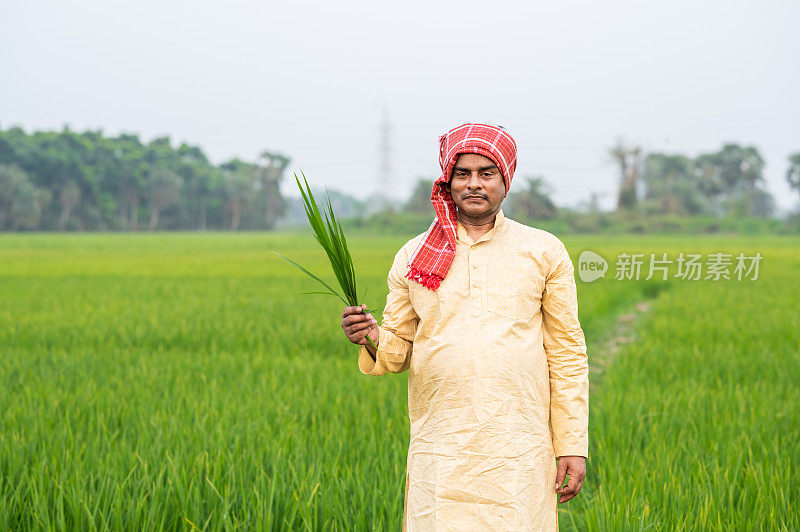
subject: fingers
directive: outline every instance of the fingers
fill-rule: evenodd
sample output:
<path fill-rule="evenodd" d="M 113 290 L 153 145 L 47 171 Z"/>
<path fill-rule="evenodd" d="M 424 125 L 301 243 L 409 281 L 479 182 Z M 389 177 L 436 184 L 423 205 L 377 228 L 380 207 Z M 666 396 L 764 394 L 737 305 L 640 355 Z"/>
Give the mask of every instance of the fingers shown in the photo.
<path fill-rule="evenodd" d="M 369 329 L 376 325 L 376 324 L 370 321 L 361 322 L 343 327 L 345 333 L 349 336 L 353 334 L 361 332 Z"/>
<path fill-rule="evenodd" d="M 369 323 L 376 324 L 376 320 L 372 316 L 371 314 L 352 314 L 342 319 L 342 323 L 343 327 L 347 326 L 351 326 L 364 323 L 371 324 Z"/>
<path fill-rule="evenodd" d="M 373 326 L 369 325 L 364 328 L 359 330 L 345 329 L 345 333 L 347 337 L 352 343 L 359 344 L 366 344 L 367 342 L 366 338 L 369 335 L 373 328 Z"/>
<path fill-rule="evenodd" d="M 564 467 L 569 478 L 566 486 L 562 487 L 557 487 L 556 491 L 560 496 L 558 502 L 563 503 L 568 501 L 575 497 L 581 490 L 586 473 L 582 463 L 578 464 L 573 464 L 563 459 L 559 461 L 559 476 L 561 473 L 561 462 L 565 463 Z M 558 485 L 563 484 L 563 476 L 561 481 Z"/>
<path fill-rule="evenodd" d="M 362 304 L 361 306 L 348 306 L 344 307 L 343 315 L 341 316 L 345 317 L 346 315 L 353 314 L 357 314 L 362 313 L 363 310 L 367 310 L 367 308 L 366 304 Z"/>
<path fill-rule="evenodd" d="M 357 306 L 350 306 L 344 307 L 343 314 L 342 312 L 342 317 L 345 318 L 349 316 L 365 316 L 364 311 L 367 310 L 367 306 L 364 304 L 359 307 Z M 365 315 L 371 317 L 370 313 Z"/>
<path fill-rule="evenodd" d="M 342 316 L 343 318 L 353 314 L 359 314 L 362 312 L 363 308 L 366 308 L 366 305 L 362 305 L 361 307 L 355 306 L 348 306 L 344 307 L 343 313 Z"/>
<path fill-rule="evenodd" d="M 368 343 L 366 339 L 372 329 L 372 327 L 371 327 L 359 332 L 354 335 L 354 343 L 360 344 L 364 344 Z"/>
<path fill-rule="evenodd" d="M 353 343 L 362 344 L 366 343 L 366 338 L 372 328 L 377 326 L 377 322 L 370 313 L 362 313 L 366 309 L 366 305 L 362 305 L 361 307 L 351 306 L 344 308 L 343 312 L 342 327 L 348 339 Z"/>
<path fill-rule="evenodd" d="M 348 326 L 367 321 L 371 321 L 365 315 L 361 314 L 352 314 L 342 318 L 342 325 Z"/>
<path fill-rule="evenodd" d="M 555 489 L 558 493 L 558 491 L 564 483 L 565 478 L 567 470 L 567 465 L 565 460 L 559 458 L 558 462 L 557 477 L 556 475 Z"/>
<path fill-rule="evenodd" d="M 568 501 L 575 497 L 581 489 L 583 481 L 582 479 L 579 479 L 577 475 L 570 474 L 569 480 L 566 486 L 557 491 L 561 495 L 558 501 L 559 503 L 563 503 Z"/>

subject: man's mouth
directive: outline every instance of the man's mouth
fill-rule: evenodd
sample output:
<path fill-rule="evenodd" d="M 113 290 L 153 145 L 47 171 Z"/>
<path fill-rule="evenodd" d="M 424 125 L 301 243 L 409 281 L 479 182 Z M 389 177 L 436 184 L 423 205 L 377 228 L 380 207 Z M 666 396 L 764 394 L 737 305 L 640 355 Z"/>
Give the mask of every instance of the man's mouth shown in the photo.
<path fill-rule="evenodd" d="M 485 200 L 487 199 L 483 196 L 477 195 L 472 195 L 468 196 L 465 196 L 464 199 L 480 199 Z"/>

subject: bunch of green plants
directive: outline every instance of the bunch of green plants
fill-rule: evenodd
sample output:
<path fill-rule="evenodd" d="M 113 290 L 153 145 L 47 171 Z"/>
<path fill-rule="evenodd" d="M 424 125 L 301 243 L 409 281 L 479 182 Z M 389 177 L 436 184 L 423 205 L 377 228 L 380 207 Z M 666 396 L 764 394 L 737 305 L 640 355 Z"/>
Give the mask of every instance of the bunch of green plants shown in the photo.
<path fill-rule="evenodd" d="M 322 285 L 326 291 L 305 292 L 305 294 L 313 294 L 332 295 L 338 297 L 345 305 L 359 307 L 364 314 L 372 311 L 361 308 L 358 298 L 356 276 L 352 259 L 340 221 L 335 214 L 328 194 L 325 199 L 325 211 L 321 211 L 305 176 L 302 172 L 303 184 L 296 173 L 294 176 L 303 199 L 304 208 L 315 238 L 322 247 L 326 253 L 335 276 L 341 289 L 341 293 L 321 278 L 297 263 L 275 251 L 274 252 L 288 262 Z M 376 347 L 368 335 L 368 340 L 372 346 Z"/>

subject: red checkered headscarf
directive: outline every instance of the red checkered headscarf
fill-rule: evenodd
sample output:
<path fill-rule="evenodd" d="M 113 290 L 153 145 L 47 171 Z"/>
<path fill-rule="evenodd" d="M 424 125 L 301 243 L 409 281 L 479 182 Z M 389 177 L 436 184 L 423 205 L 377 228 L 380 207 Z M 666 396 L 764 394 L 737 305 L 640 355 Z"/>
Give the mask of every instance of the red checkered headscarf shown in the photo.
<path fill-rule="evenodd" d="M 455 163 L 459 154 L 470 153 L 486 156 L 494 162 L 500 171 L 504 180 L 507 196 L 517 163 L 516 152 L 516 143 L 508 133 L 498 127 L 482 124 L 469 123 L 456 127 L 440 137 L 440 147 L 439 162 L 443 173 L 434 184 L 431 196 L 431 200 L 437 216 L 411 257 L 406 277 L 432 290 L 436 290 L 446 275 L 455 256 L 457 225 L 456 206 L 447 187 Z"/>

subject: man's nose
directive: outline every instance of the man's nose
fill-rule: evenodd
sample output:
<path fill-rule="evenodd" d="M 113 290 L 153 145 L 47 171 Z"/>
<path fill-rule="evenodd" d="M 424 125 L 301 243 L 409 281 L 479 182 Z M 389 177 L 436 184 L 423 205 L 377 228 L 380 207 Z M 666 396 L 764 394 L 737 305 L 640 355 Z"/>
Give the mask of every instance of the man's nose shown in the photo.
<path fill-rule="evenodd" d="M 467 185 L 468 188 L 473 189 L 481 188 L 481 183 L 479 178 L 478 177 L 477 173 L 473 173 L 472 175 L 471 173 L 470 179 Z"/>

